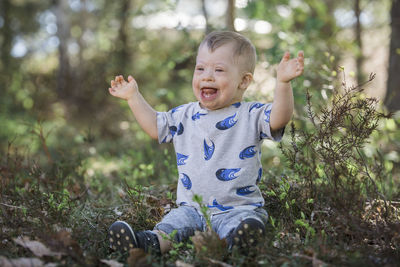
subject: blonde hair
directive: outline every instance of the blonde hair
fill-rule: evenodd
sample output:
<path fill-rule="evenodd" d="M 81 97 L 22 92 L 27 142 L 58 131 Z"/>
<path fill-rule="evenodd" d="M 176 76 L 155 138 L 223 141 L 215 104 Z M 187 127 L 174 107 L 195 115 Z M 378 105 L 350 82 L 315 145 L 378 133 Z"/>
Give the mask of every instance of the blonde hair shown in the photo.
<path fill-rule="evenodd" d="M 230 31 L 215 31 L 208 34 L 200 44 L 199 48 L 206 44 L 210 51 L 213 52 L 218 48 L 224 45 L 229 43 L 233 43 L 234 47 L 234 56 L 238 61 L 242 68 L 247 72 L 254 73 L 255 66 L 257 58 L 256 57 L 256 51 L 254 46 L 249 39 L 238 33 Z"/>

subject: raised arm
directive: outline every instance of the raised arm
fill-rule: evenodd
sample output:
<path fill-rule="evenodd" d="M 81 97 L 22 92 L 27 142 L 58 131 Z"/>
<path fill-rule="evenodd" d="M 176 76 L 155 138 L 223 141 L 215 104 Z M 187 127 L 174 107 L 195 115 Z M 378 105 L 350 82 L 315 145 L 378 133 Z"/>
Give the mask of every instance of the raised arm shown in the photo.
<path fill-rule="evenodd" d="M 271 131 L 275 131 L 280 129 L 284 127 L 290 120 L 292 116 L 294 107 L 294 102 L 292 89 L 290 81 L 295 78 L 299 76 L 303 73 L 304 67 L 304 53 L 300 51 L 297 58 L 290 59 L 289 51 L 285 53 L 277 69 L 277 82 L 275 90 L 274 97 L 273 105 L 270 116 L 270 125 Z"/>
<path fill-rule="evenodd" d="M 156 112 L 147 102 L 140 93 L 138 89 L 138 85 L 132 76 L 128 76 L 128 81 L 125 81 L 122 75 L 114 77 L 116 79 L 111 81 L 111 88 L 109 88 L 110 94 L 116 97 L 124 99 L 128 101 L 129 106 L 135 117 L 141 127 L 150 137 L 154 139 L 158 139 L 157 123 L 156 118 Z"/>

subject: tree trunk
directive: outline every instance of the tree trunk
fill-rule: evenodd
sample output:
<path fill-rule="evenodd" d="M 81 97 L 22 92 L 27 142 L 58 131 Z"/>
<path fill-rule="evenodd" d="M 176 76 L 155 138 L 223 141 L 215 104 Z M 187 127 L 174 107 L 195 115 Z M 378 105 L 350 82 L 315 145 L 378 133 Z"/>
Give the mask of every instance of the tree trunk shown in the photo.
<path fill-rule="evenodd" d="M 202 4 L 202 9 L 203 15 L 205 19 L 206 25 L 205 33 L 206 35 L 212 31 L 210 30 L 212 30 L 210 26 L 208 17 L 208 13 L 206 9 L 206 7 L 205 0 L 201 0 Z"/>
<path fill-rule="evenodd" d="M 120 21 L 120 26 L 118 34 L 118 41 L 119 43 L 117 55 L 119 68 L 119 73 L 124 73 L 126 70 L 127 63 L 129 62 L 129 54 L 130 54 L 128 50 L 128 38 L 127 29 L 129 21 L 128 22 L 129 16 L 129 14 L 131 6 L 130 0 L 124 0 L 121 5 L 120 16 L 121 20 Z"/>
<path fill-rule="evenodd" d="M 364 59 L 363 54 L 362 32 L 362 29 L 360 19 L 361 12 L 360 3 L 361 0 L 355 0 L 354 6 L 354 10 L 356 18 L 355 31 L 356 40 L 356 44 L 358 49 L 358 51 L 356 55 L 356 59 L 357 79 L 357 83 L 360 84 L 364 81 L 364 77 L 362 69 Z"/>
<path fill-rule="evenodd" d="M 390 46 L 389 61 L 388 79 L 386 96 L 384 102 L 389 111 L 395 111 L 400 110 L 400 0 L 393 0 L 392 4 L 391 15 L 391 31 L 392 29 Z"/>
<path fill-rule="evenodd" d="M 78 56 L 79 62 L 79 66 L 81 67 L 83 66 L 85 62 L 83 59 L 83 52 L 85 48 L 85 44 L 83 40 L 83 36 L 84 32 L 87 27 L 87 19 L 89 16 L 88 10 L 87 7 L 87 0 L 81 0 L 82 8 L 80 14 L 81 12 L 81 18 L 79 24 L 80 27 L 82 31 L 81 35 L 77 38 L 77 42 L 79 46 L 79 52 Z"/>
<path fill-rule="evenodd" d="M 67 48 L 70 30 L 69 22 L 67 17 L 68 1 L 61 0 L 57 0 L 55 3 L 55 7 L 54 11 L 57 19 L 57 36 L 59 40 L 59 45 L 58 49 L 59 55 L 59 65 L 57 77 L 57 92 L 59 97 L 64 97 L 72 92 L 68 92 L 68 85 L 70 78 L 70 65 L 69 61 Z"/>
<path fill-rule="evenodd" d="M 6 101 L 5 97 L 7 94 L 7 88 L 9 87 L 10 81 L 11 71 L 14 70 L 13 63 L 11 56 L 12 43 L 13 37 L 13 32 L 11 28 L 10 21 L 10 14 L 11 4 L 9 0 L 0 1 L 0 15 L 3 19 L 3 25 L 0 29 L 0 33 L 2 37 L 1 40 L 1 49 L 0 54 L 1 52 L 0 73 L 0 110 L 4 110 Z"/>
<path fill-rule="evenodd" d="M 12 69 L 10 68 L 11 54 L 12 42 L 13 38 L 13 34 L 12 30 L 10 26 L 10 14 L 11 4 L 9 0 L 5 0 L 0 2 L 0 15 L 3 19 L 3 26 L 1 27 L 1 31 L 0 31 L 3 37 L 2 39 L 1 48 L 1 58 L 2 63 L 1 65 L 2 69 L 2 73 L 8 69 Z"/>
<path fill-rule="evenodd" d="M 228 4 L 226 18 L 226 26 L 227 30 L 231 31 L 235 31 L 234 23 L 235 15 L 235 0 L 228 0 Z"/>

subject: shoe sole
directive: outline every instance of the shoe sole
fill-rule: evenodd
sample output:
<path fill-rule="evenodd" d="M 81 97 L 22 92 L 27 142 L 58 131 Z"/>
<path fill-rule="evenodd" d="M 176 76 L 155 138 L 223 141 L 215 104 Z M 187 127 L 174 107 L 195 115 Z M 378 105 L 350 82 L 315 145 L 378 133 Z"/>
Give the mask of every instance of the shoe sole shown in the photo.
<path fill-rule="evenodd" d="M 264 232 L 265 228 L 263 224 L 257 220 L 251 219 L 246 219 L 239 225 L 236 231 L 236 236 L 235 236 L 233 241 L 234 247 L 241 248 L 251 247 L 257 244 L 260 240 L 264 234 Z"/>
<path fill-rule="evenodd" d="M 116 221 L 109 227 L 108 236 L 109 236 L 110 248 L 116 251 L 120 251 L 122 253 L 126 252 L 133 248 L 138 247 L 138 242 L 136 237 L 132 229 L 126 222 L 122 221 Z"/>

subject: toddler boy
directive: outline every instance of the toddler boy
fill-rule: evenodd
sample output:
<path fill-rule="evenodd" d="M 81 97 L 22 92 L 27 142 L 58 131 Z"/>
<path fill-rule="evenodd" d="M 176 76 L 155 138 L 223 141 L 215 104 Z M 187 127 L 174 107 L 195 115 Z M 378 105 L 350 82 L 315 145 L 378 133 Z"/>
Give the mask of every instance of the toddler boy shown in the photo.
<path fill-rule="evenodd" d="M 192 88 L 197 101 L 176 107 L 167 112 L 156 112 L 143 98 L 133 77 L 129 75 L 127 81 L 121 76 L 117 76 L 111 83 L 110 94 L 126 100 L 138 122 L 147 134 L 161 143 L 173 142 L 176 154 L 179 177 L 177 191 L 177 208 L 170 211 L 155 227 L 153 231 L 134 231 L 126 222 L 118 221 L 109 227 L 110 245 L 114 250 L 127 251 L 135 246 L 156 253 L 164 253 L 171 248 L 170 242 L 162 238 L 162 234 L 169 234 L 176 230 L 175 240 L 179 242 L 187 240 L 197 230 L 202 231 L 206 229 L 206 222 L 199 210 L 199 205 L 193 199 L 194 194 L 202 197 L 204 205 L 208 206 L 212 228 L 220 237 L 227 239 L 229 250 L 234 246 L 242 247 L 254 245 L 258 237 L 263 235 L 268 217 L 267 212 L 263 209 L 264 200 L 257 185 L 262 176 L 261 155 L 261 144 L 264 138 L 278 141 L 282 138 L 285 126 L 291 118 L 293 111 L 293 95 L 290 81 L 303 73 L 304 63 L 304 52 L 299 52 L 297 58 L 290 59 L 290 54 L 286 51 L 277 69 L 277 81 L 273 103 L 243 102 L 242 97 L 252 80 L 256 61 L 255 48 L 247 38 L 235 32 L 213 32 L 206 36 L 199 46 L 192 83 Z"/>

